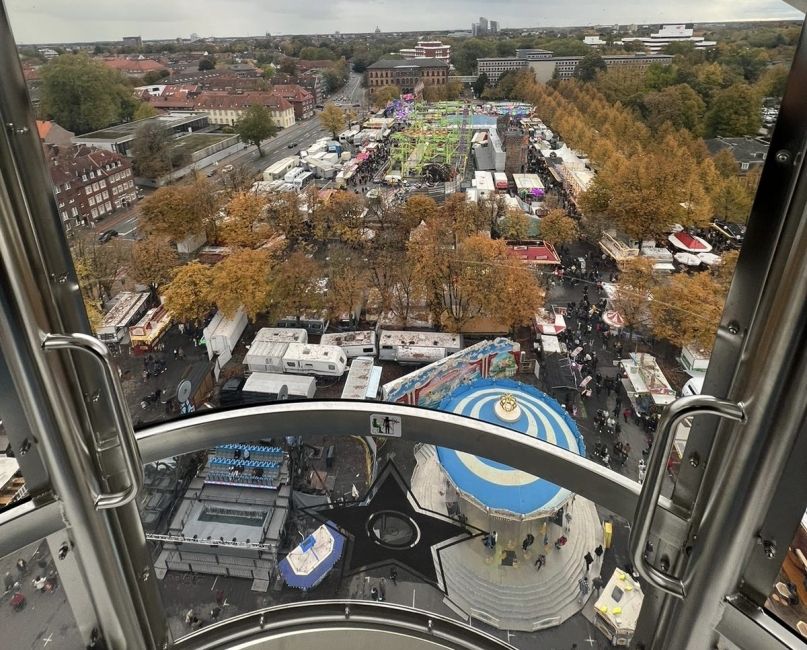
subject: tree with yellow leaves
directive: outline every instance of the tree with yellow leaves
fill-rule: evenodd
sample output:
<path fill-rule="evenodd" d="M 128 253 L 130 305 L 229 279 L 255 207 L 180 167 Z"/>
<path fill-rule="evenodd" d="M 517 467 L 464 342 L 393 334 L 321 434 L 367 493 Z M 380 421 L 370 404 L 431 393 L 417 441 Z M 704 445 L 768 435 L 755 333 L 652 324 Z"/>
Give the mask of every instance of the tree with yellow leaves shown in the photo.
<path fill-rule="evenodd" d="M 166 309 L 172 313 L 174 317 L 182 321 L 201 321 L 204 317 L 214 306 L 214 302 L 210 296 L 210 288 L 213 277 L 212 269 L 208 266 L 197 262 L 192 262 L 177 269 L 172 279 L 163 292 L 163 298 Z"/>
<path fill-rule="evenodd" d="M 320 121 L 323 127 L 332 134 L 334 138 L 345 128 L 346 122 L 345 112 L 333 103 L 328 102 L 320 114 Z"/>
<path fill-rule="evenodd" d="M 311 214 L 314 237 L 319 241 L 338 240 L 350 246 L 355 246 L 363 242 L 365 224 L 364 220 L 366 209 L 362 197 L 348 191 L 337 191 L 319 205 Z"/>
<path fill-rule="evenodd" d="M 252 248 L 269 236 L 271 230 L 265 220 L 266 198 L 253 192 L 241 192 L 234 195 L 224 207 L 225 217 L 219 227 L 219 238 L 222 243 L 229 246 Z"/>
<path fill-rule="evenodd" d="M 180 263 L 179 257 L 176 251 L 167 238 L 156 236 L 149 236 L 135 243 L 132 249 L 132 260 L 129 277 L 137 282 L 148 286 L 155 297 L 160 288 L 171 280 L 174 271 Z"/>
<path fill-rule="evenodd" d="M 653 270 L 654 263 L 651 259 L 643 257 L 635 257 L 619 263 L 620 272 L 615 295 L 611 300 L 612 307 L 624 318 L 625 326 L 632 333 L 637 327 L 649 324 L 650 318 L 649 303 L 656 285 Z"/>
<path fill-rule="evenodd" d="M 329 251 L 328 269 L 328 285 L 326 299 L 330 317 L 336 319 L 342 315 L 354 312 L 356 305 L 361 303 L 364 291 L 367 286 L 367 272 L 365 263 L 361 255 L 355 251 L 341 247 L 332 247 Z M 360 314 L 353 314 L 357 322 Z"/>
<path fill-rule="evenodd" d="M 300 251 L 295 251 L 283 261 L 275 266 L 272 272 L 272 284 L 269 305 L 270 314 L 274 318 L 320 310 L 325 306 L 324 294 L 320 283 L 323 275 L 323 271 L 319 264 L 310 256 Z"/>
<path fill-rule="evenodd" d="M 307 215 L 300 205 L 300 195 L 296 192 L 280 192 L 271 194 L 268 198 L 266 209 L 266 218 L 271 228 L 286 237 L 291 247 L 295 247 L 309 236 L 310 226 Z"/>
<path fill-rule="evenodd" d="M 529 235 L 530 225 L 530 219 L 521 209 L 511 208 L 506 213 L 499 223 L 498 227 L 501 237 L 507 241 L 519 241 L 527 239 Z"/>
<path fill-rule="evenodd" d="M 570 243 L 578 240 L 580 236 L 580 232 L 576 221 L 570 217 L 562 209 L 553 209 L 545 216 L 540 220 L 540 237 L 545 241 L 554 245 L 560 245 Z"/>
<path fill-rule="evenodd" d="M 216 265 L 212 271 L 212 279 L 208 294 L 210 298 L 227 317 L 233 317 L 240 306 L 244 306 L 244 311 L 250 320 L 254 321 L 257 315 L 267 309 L 270 303 L 270 295 L 272 287 L 270 280 L 270 272 L 273 266 L 273 261 L 269 252 L 265 250 L 242 249 L 230 255 Z"/>
<path fill-rule="evenodd" d="M 173 240 L 181 240 L 191 235 L 205 233 L 215 242 L 217 213 L 219 209 L 219 202 L 212 186 L 206 178 L 197 177 L 193 182 L 168 186 L 160 188 L 141 203 L 141 226 L 146 233 L 166 237 Z"/>
<path fill-rule="evenodd" d="M 685 274 L 674 274 L 667 283 L 659 289 L 657 298 L 650 303 L 650 311 L 652 315 L 652 331 L 656 337 L 665 339 L 680 347 L 691 345 L 704 349 L 711 349 L 722 313 L 725 300 L 725 292 L 715 277 L 708 273 L 696 273 L 691 275 Z"/>

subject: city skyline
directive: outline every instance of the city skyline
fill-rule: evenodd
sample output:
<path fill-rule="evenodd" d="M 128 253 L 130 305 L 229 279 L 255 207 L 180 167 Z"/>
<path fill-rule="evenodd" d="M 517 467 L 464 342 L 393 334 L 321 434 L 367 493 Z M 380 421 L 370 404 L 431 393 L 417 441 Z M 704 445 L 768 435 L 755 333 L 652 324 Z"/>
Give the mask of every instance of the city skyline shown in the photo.
<path fill-rule="evenodd" d="M 803 20 L 804 14 L 781 0 L 719 0 L 707 6 L 693 0 L 685 0 L 672 6 L 638 7 L 630 0 L 581 0 L 558 15 L 549 1 L 500 0 L 495 2 L 448 0 L 437 5 L 420 0 L 412 0 L 404 5 L 393 0 L 340 0 L 327 4 L 310 0 L 276 0 L 268 8 L 250 0 L 231 0 L 226 13 L 210 0 L 182 0 L 169 4 L 152 0 L 110 4 L 76 0 L 68 4 L 55 0 L 43 0 L 34 6 L 24 0 L 7 0 L 7 8 L 16 40 L 21 43 L 117 41 L 126 35 L 140 34 L 144 39 L 170 39 L 195 33 L 203 37 L 260 36 L 268 32 L 274 34 L 294 34 L 367 33 L 379 26 L 382 32 L 407 31 L 469 30 L 471 23 L 483 16 L 498 22 L 500 29 L 622 24 L 650 24 L 692 22 L 723 22 L 765 20 Z"/>

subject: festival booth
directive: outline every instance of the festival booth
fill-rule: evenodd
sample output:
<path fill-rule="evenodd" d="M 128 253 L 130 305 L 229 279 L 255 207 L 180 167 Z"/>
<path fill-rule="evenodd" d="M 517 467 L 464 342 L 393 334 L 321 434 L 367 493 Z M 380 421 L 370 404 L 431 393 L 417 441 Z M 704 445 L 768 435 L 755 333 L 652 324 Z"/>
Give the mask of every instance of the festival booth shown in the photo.
<path fill-rule="evenodd" d="M 169 328 L 172 322 L 171 314 L 161 305 L 147 311 L 139 322 L 135 325 L 129 327 L 129 333 L 131 344 L 132 354 L 139 355 L 154 351 L 161 338 Z"/>
<path fill-rule="evenodd" d="M 308 591 L 314 588 L 324 579 L 340 558 L 344 547 L 345 537 L 337 532 L 335 525 L 331 521 L 319 527 L 290 552 L 279 564 L 279 572 L 288 586 Z"/>
<path fill-rule="evenodd" d="M 594 607 L 594 624 L 608 639 L 612 646 L 630 646 L 633 637 L 643 601 L 643 594 L 640 583 L 624 571 L 617 569 L 606 584 Z"/>
<path fill-rule="evenodd" d="M 676 399 L 676 394 L 653 356 L 646 353 L 631 353 L 627 359 L 620 360 L 620 367 L 626 372 L 626 377 L 622 379 L 622 384 L 636 413 L 648 415 L 659 410 Z"/>
<path fill-rule="evenodd" d="M 711 252 L 712 246 L 702 238 L 690 234 L 684 231 L 668 235 L 668 240 L 675 248 L 685 252 L 694 254 Z"/>
<path fill-rule="evenodd" d="M 536 334 L 543 335 L 556 336 L 567 329 L 566 323 L 563 315 L 559 313 L 550 314 L 547 310 L 541 310 L 535 314 L 533 323 Z"/>

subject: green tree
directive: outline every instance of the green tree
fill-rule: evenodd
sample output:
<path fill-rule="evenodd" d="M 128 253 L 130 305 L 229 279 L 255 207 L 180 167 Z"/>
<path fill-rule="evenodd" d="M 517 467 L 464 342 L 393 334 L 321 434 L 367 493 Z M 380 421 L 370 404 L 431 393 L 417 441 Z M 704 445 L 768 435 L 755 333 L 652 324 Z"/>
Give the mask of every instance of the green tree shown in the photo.
<path fill-rule="evenodd" d="M 295 76 L 297 71 L 297 65 L 295 60 L 291 58 L 284 58 L 280 64 L 279 68 L 280 72 L 293 76 Z"/>
<path fill-rule="evenodd" d="M 257 146 L 260 158 L 264 156 L 261 147 L 262 141 L 273 136 L 278 132 L 278 128 L 272 119 L 270 110 L 263 105 L 254 104 L 247 109 L 244 114 L 236 123 L 234 129 L 242 141 L 253 144 Z"/>
<path fill-rule="evenodd" d="M 575 76 L 583 81 L 594 81 L 599 72 L 607 70 L 607 66 L 601 55 L 595 52 L 591 52 L 583 57 L 575 70 Z"/>
<path fill-rule="evenodd" d="M 789 74 L 789 70 L 787 66 L 783 65 L 777 65 L 767 69 L 760 77 L 757 83 L 757 89 L 763 97 L 770 97 L 781 98 L 784 94 L 786 84 Z"/>
<path fill-rule="evenodd" d="M 736 223 L 743 223 L 747 222 L 753 201 L 753 188 L 749 188 L 744 179 L 736 175 L 720 179 L 713 185 L 712 200 L 715 216 L 724 220 Z"/>
<path fill-rule="evenodd" d="M 199 60 L 198 67 L 198 71 L 207 71 L 215 69 L 216 65 L 214 57 L 205 57 Z"/>
<path fill-rule="evenodd" d="M 521 241 L 526 239 L 529 235 L 530 219 L 522 210 L 513 208 L 508 211 L 502 219 L 499 225 L 499 230 L 502 238 L 509 241 Z"/>
<path fill-rule="evenodd" d="M 154 117 L 158 115 L 158 111 L 154 108 L 152 104 L 148 102 L 140 102 L 133 114 L 133 120 L 140 120 L 149 118 Z"/>
<path fill-rule="evenodd" d="M 400 97 L 401 93 L 400 88 L 394 85 L 385 85 L 375 90 L 372 97 L 374 105 L 382 107 L 386 106 L 391 101 Z M 427 87 L 426 90 L 428 90 L 433 87 Z"/>
<path fill-rule="evenodd" d="M 42 69 L 42 89 L 41 110 L 48 116 L 70 131 L 80 134 L 99 129 L 121 121 L 129 114 L 133 113 L 135 104 L 130 89 L 122 75 L 106 68 L 102 63 L 89 59 L 85 54 L 57 56 Z"/>
<path fill-rule="evenodd" d="M 697 135 L 702 132 L 705 109 L 705 104 L 699 95 L 688 84 L 679 84 L 677 85 L 669 86 L 660 91 L 648 93 L 644 99 L 644 106 L 648 125 L 652 129 L 657 130 L 667 121 L 676 129 L 684 128 Z"/>
<path fill-rule="evenodd" d="M 170 71 L 165 69 L 160 70 L 150 71 L 143 76 L 142 81 L 143 85 L 150 85 L 158 83 L 161 80 L 169 76 L 170 76 Z"/>
<path fill-rule="evenodd" d="M 481 97 L 483 93 L 489 82 L 488 75 L 484 72 L 478 76 L 476 80 L 472 85 L 472 88 L 476 96 L 477 97 Z"/>
<path fill-rule="evenodd" d="M 132 147 L 132 153 L 134 160 L 135 175 L 148 178 L 157 178 L 173 171 L 183 166 L 189 162 L 189 154 L 185 149 L 175 147 L 173 138 L 170 132 L 157 123 L 146 123 L 138 129 Z"/>
<path fill-rule="evenodd" d="M 327 129 L 331 133 L 334 138 L 345 128 L 346 120 L 344 111 L 334 104 L 329 101 L 320 114 L 320 121 L 323 127 Z"/>
<path fill-rule="evenodd" d="M 761 121 L 761 101 L 757 92 L 750 86 L 742 84 L 735 84 L 717 93 L 710 110 L 706 117 L 707 131 L 711 136 L 719 135 L 724 137 L 754 135 L 760 127 Z"/>

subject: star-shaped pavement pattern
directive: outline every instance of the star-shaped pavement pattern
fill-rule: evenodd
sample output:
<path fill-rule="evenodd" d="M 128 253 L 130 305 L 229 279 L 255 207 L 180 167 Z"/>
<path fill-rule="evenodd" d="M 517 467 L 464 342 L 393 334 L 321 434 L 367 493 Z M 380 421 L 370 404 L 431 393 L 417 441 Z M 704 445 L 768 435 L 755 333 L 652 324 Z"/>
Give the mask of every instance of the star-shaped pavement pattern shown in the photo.
<path fill-rule="evenodd" d="M 413 573 L 426 582 L 445 590 L 439 554 L 441 550 L 480 535 L 484 532 L 444 515 L 424 509 L 420 506 L 393 462 L 388 462 L 362 500 L 355 503 L 319 508 L 311 513 L 324 522 L 329 519 L 350 541 L 342 571 L 348 575 L 388 564 L 395 564 Z"/>

